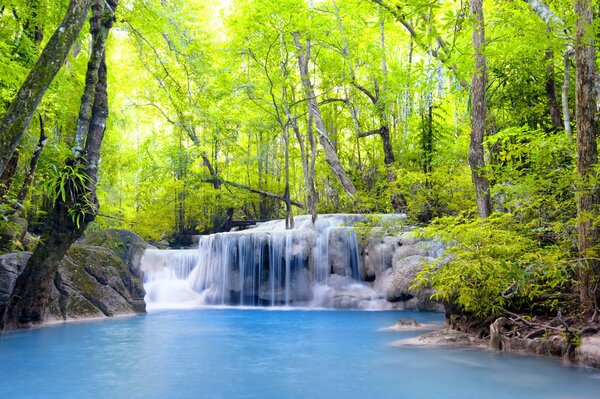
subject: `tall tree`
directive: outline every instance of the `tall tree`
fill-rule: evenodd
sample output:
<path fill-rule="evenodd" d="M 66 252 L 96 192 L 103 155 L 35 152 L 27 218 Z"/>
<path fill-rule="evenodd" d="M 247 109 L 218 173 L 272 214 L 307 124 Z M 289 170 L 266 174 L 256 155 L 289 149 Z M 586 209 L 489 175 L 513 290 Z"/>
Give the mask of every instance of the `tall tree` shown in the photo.
<path fill-rule="evenodd" d="M 26 327 L 43 322 L 45 309 L 54 279 L 60 263 L 73 242 L 79 238 L 89 223 L 94 220 L 98 207 L 96 197 L 96 178 L 99 155 L 108 113 L 108 105 L 106 93 L 107 82 L 105 56 L 107 34 L 113 23 L 117 0 L 95 0 L 92 7 L 93 13 L 90 21 L 93 43 L 88 69 L 96 70 L 91 75 L 96 76 L 96 81 L 86 80 L 86 86 L 90 85 L 94 86 L 93 97 L 83 95 L 81 108 L 90 109 L 88 102 L 92 103 L 91 114 L 87 128 L 87 138 L 84 157 L 78 156 L 78 149 L 74 148 L 75 157 L 68 161 L 64 171 L 55 188 L 55 204 L 47 227 L 42 235 L 40 243 L 30 258 L 25 268 L 18 278 L 9 301 L 5 304 L 3 326 L 9 329 Z M 83 93 L 91 92 L 87 86 Z"/>
<path fill-rule="evenodd" d="M 35 65 L 20 88 L 15 98 L 11 103 L 0 124 L 0 174 L 4 171 L 25 131 L 29 125 L 31 118 L 50 84 L 62 66 L 86 19 L 92 0 L 71 0 L 63 20 L 50 39 L 41 54 Z"/>
<path fill-rule="evenodd" d="M 598 227 L 593 225 L 593 214 L 600 202 L 600 187 L 594 184 L 592 178 L 594 174 L 593 167 L 598 161 L 596 137 L 597 133 L 597 123 L 595 118 L 596 108 L 594 85 L 596 66 L 594 39 L 592 32 L 593 20 L 593 4 L 591 0 L 576 0 L 575 5 L 575 11 L 577 15 L 575 56 L 576 66 L 576 115 L 577 137 L 577 171 L 581 185 L 578 189 L 577 196 L 578 230 L 578 245 L 583 264 L 580 271 L 580 295 L 582 303 L 587 309 L 595 310 L 600 302 L 600 264 L 593 250 L 598 240 Z"/>
<path fill-rule="evenodd" d="M 485 42 L 485 27 L 483 9 L 483 0 L 470 0 L 471 13 L 474 20 L 474 27 L 472 35 L 472 41 L 475 54 L 475 70 L 472 78 L 471 89 L 472 107 L 471 134 L 469 154 L 469 163 L 471 167 L 473 181 L 476 189 L 478 214 L 481 218 L 485 218 L 491 214 L 490 185 L 485 173 L 485 158 L 483 143 L 485 129 L 486 107 L 485 101 L 486 79 L 487 75 L 486 68 L 486 58 L 484 54 Z"/>
<path fill-rule="evenodd" d="M 336 175 L 341 185 L 348 194 L 355 194 L 356 188 L 350 179 L 339 159 L 335 148 L 330 138 L 321 114 L 320 109 L 309 74 L 309 65 L 311 50 L 311 44 L 310 39 L 306 39 L 306 44 L 302 45 L 299 33 L 293 33 L 294 41 L 297 51 L 298 63 L 304 89 L 307 98 L 309 114 L 314 120 L 319 140 L 325 152 L 327 162 Z"/>

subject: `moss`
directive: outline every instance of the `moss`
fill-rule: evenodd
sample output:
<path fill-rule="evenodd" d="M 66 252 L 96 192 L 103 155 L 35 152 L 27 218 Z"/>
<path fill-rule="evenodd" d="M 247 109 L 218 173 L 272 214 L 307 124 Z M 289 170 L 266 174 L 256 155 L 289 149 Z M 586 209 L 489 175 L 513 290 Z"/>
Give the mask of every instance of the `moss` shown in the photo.
<path fill-rule="evenodd" d="M 77 318 L 86 317 L 91 317 L 103 315 L 101 311 L 100 311 L 86 299 L 78 296 L 71 296 L 67 309 L 67 317 Z"/>

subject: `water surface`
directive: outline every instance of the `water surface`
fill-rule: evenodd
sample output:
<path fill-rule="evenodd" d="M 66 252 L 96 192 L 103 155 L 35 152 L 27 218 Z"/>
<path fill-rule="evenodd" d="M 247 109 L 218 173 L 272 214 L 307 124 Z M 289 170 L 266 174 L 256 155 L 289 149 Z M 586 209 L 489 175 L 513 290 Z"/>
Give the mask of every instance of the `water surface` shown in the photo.
<path fill-rule="evenodd" d="M 159 312 L 137 317 L 59 325 L 31 331 L 5 334 L 0 343 L 0 398 L 55 398 L 211 398 L 234 399 L 238 398 L 275 399 L 313 398 L 317 399 L 416 398 L 503 398 L 590 399 L 600 397 L 600 373 L 594 370 L 562 366 L 560 362 L 543 358 L 491 353 L 468 349 L 395 348 L 389 345 L 397 339 L 411 337 L 417 333 L 386 333 L 377 331 L 402 317 L 412 317 L 423 323 L 442 322 L 442 315 L 429 313 L 239 309 L 202 309 L 198 310 Z"/>

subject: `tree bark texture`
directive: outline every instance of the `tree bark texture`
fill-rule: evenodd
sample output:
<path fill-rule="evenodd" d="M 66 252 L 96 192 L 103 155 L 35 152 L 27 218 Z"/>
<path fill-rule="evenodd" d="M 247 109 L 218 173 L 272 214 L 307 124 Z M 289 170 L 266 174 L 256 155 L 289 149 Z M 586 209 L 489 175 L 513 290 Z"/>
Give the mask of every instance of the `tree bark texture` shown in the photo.
<path fill-rule="evenodd" d="M 19 90 L 17 95 L 8 108 L 0 123 L 0 174 L 4 171 L 11 157 L 29 124 L 31 119 L 45 92 L 62 66 L 86 19 L 92 0 L 71 0 L 64 18 L 60 25 L 49 40 L 33 68 Z"/>
<path fill-rule="evenodd" d="M 67 205 L 58 200 L 49 219 L 47 227 L 41 237 L 40 241 L 22 273 L 17 278 L 14 290 L 3 312 L 4 318 L 1 323 L 5 329 L 9 330 L 32 326 L 42 322 L 47 302 L 50 295 L 54 278 L 61 261 L 73 242 L 82 235 L 82 230 L 78 228 L 69 215 Z"/>
<path fill-rule="evenodd" d="M 77 157 L 81 155 L 83 151 L 87 134 L 91 125 L 92 113 L 99 76 L 98 76 L 105 52 L 108 29 L 103 29 L 101 20 L 104 7 L 103 0 L 93 0 L 92 9 L 92 16 L 90 20 L 90 29 L 93 39 L 92 50 L 88 64 L 84 92 L 81 99 L 78 121 L 76 127 L 75 136 L 74 155 Z"/>
<path fill-rule="evenodd" d="M 474 18 L 474 27 L 472 37 L 472 41 L 475 54 L 475 71 L 473 75 L 471 86 L 472 92 L 472 112 L 470 146 L 468 157 L 476 192 L 478 213 L 481 218 L 487 218 L 491 213 L 491 206 L 489 182 L 484 171 L 485 163 L 483 142 L 485 129 L 486 107 L 485 101 L 486 73 L 486 59 L 483 53 L 485 42 L 485 37 L 484 18 L 482 6 L 483 0 L 471 0 L 470 4 L 472 17 Z"/>
<path fill-rule="evenodd" d="M 17 169 L 19 156 L 19 151 L 15 150 L 10 159 L 6 167 L 0 176 L 0 202 L 7 200 L 6 196 L 9 192 L 12 185 L 13 179 Z"/>
<path fill-rule="evenodd" d="M 545 87 L 548 100 L 549 113 L 551 117 L 551 121 L 553 128 L 560 129 L 563 125 L 561 117 L 560 107 L 559 107 L 556 94 L 556 90 L 555 71 L 553 59 L 554 59 L 554 53 L 550 48 L 546 53 L 545 59 L 547 63 L 546 82 Z"/>
<path fill-rule="evenodd" d="M 17 200 L 20 204 L 27 198 L 39 160 L 41 154 L 47 142 L 47 138 L 45 132 L 43 117 L 39 114 L 40 133 L 40 137 L 37 145 L 35 149 L 31 160 L 29 169 L 18 196 Z"/>
<path fill-rule="evenodd" d="M 13 293 L 5 306 L 3 323 L 4 328 L 13 329 L 42 323 L 53 281 L 61 261 L 73 242 L 79 238 L 89 223 L 94 220 L 97 212 L 97 202 L 95 193 L 98 157 L 108 113 L 108 104 L 106 100 L 106 74 L 104 49 L 99 56 L 97 62 L 88 64 L 88 68 L 96 68 L 95 74 L 99 77 L 96 82 L 86 81 L 86 85 L 94 84 L 93 91 L 96 97 L 93 104 L 91 121 L 87 129 L 86 158 L 76 157 L 70 161 L 73 165 L 82 164 L 82 169 L 89 177 L 93 177 L 94 181 L 88 181 L 87 186 L 82 187 L 73 180 L 68 180 L 65 190 L 68 194 L 65 202 L 61 196 L 57 198 L 48 224 L 40 241 L 22 273 L 17 279 Z M 110 0 L 100 8 L 94 6 L 94 17 L 101 21 L 99 32 L 92 29 L 94 46 L 92 50 L 92 54 L 98 50 L 96 46 L 105 49 L 106 34 L 100 34 L 102 30 L 110 31 L 113 21 L 113 13 L 117 5 L 116 1 Z M 83 217 L 75 219 L 72 214 L 73 208 L 84 209 Z M 104 40 L 95 40 L 102 36 Z"/>
<path fill-rule="evenodd" d="M 594 173 L 592 167 L 598 160 L 596 139 L 597 127 L 595 118 L 596 104 L 594 88 L 594 78 L 596 70 L 594 40 L 590 34 L 593 21 L 593 5 L 591 0 L 579 0 L 574 3 L 577 16 L 577 24 L 575 53 L 576 71 L 576 115 L 577 137 L 577 170 L 580 186 L 577 191 L 578 233 L 578 244 L 580 256 L 583 260 L 580 270 L 580 298 L 584 307 L 593 311 L 599 303 L 600 291 L 598 287 L 600 274 L 600 262 L 593 258 L 597 258 L 597 254 L 591 252 L 598 239 L 598 229 L 592 224 L 593 214 L 597 207 L 599 202 L 600 187 L 590 185 L 590 179 Z"/>
<path fill-rule="evenodd" d="M 571 54 L 566 50 L 563 55 L 564 71 L 563 83 L 561 93 L 561 99 L 563 115 L 563 119 L 564 127 L 567 138 L 571 139 L 572 137 L 571 116 L 569 104 L 570 71 L 571 61 Z"/>
<path fill-rule="evenodd" d="M 299 145 L 303 170 L 305 186 L 305 200 L 307 209 L 313 218 L 313 224 L 316 220 L 316 197 L 314 183 L 314 168 L 311 173 L 309 160 L 309 156 L 306 149 L 304 138 L 300 131 L 296 118 L 292 116 L 292 115 L 288 107 L 285 110 L 290 124 L 293 130 Z M 313 129 L 309 126 L 309 130 Z"/>
<path fill-rule="evenodd" d="M 356 189 L 346 172 L 337 155 L 336 150 L 331 141 L 321 115 L 319 107 L 309 75 L 308 65 L 310 57 L 310 41 L 307 40 L 306 49 L 300 42 L 299 33 L 294 34 L 294 42 L 298 52 L 298 58 L 299 68 L 308 103 L 309 114 L 314 120 L 319 140 L 324 150 L 327 162 L 336 175 L 341 185 L 348 194 L 354 194 Z"/>

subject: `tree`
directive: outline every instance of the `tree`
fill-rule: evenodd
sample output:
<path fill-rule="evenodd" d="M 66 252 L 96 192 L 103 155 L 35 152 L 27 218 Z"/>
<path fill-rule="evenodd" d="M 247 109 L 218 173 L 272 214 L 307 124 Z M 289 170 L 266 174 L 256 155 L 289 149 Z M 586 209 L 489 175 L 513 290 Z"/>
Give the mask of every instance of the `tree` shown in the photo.
<path fill-rule="evenodd" d="M 323 149 L 324 149 L 327 162 L 338 178 L 341 185 L 348 194 L 355 194 L 356 188 L 348 176 L 343 166 L 340 162 L 335 149 L 328 134 L 327 129 L 323 120 L 310 77 L 308 67 L 310 59 L 311 44 L 310 39 L 306 39 L 305 45 L 302 45 L 299 33 L 294 33 L 294 41 L 297 51 L 298 62 L 300 73 L 308 104 L 309 114 L 314 120 L 319 140 Z"/>
<path fill-rule="evenodd" d="M 29 125 L 31 118 L 49 86 L 62 66 L 86 19 L 91 5 L 91 0 L 71 0 L 63 20 L 47 43 L 38 60 L 19 90 L 17 95 L 8 108 L 0 124 L 0 174 L 4 171 L 25 131 Z"/>
<path fill-rule="evenodd" d="M 598 227 L 594 225 L 594 212 L 598 211 L 598 204 L 600 204 L 600 188 L 594 181 L 595 173 L 593 167 L 598 161 L 596 137 L 598 133 L 596 117 L 596 106 L 594 81 L 596 73 L 596 64 L 594 40 L 590 30 L 593 25 L 593 8 L 591 0 L 576 0 L 575 5 L 575 11 L 577 15 L 575 55 L 576 67 L 576 112 L 577 134 L 577 172 L 580 184 L 577 193 L 578 241 L 578 247 L 582 262 L 579 279 L 581 301 L 584 307 L 591 311 L 595 310 L 600 303 L 600 264 L 595 253 L 595 247 L 598 243 Z"/>
<path fill-rule="evenodd" d="M 476 191 L 477 197 L 477 205 L 479 216 L 486 219 L 491 213 L 491 203 L 489 182 L 485 174 L 485 163 L 483 143 L 485 132 L 486 103 L 485 94 L 487 73 L 486 72 L 486 58 L 484 54 L 485 42 L 485 28 L 483 10 L 483 0 L 470 0 L 471 13 L 474 19 L 474 27 L 472 35 L 472 39 L 475 56 L 475 70 L 472 79 L 471 87 L 472 93 L 472 107 L 471 136 L 469 154 L 469 162 L 472 172 L 472 176 Z"/>
<path fill-rule="evenodd" d="M 24 270 L 18 277 L 12 295 L 5 305 L 3 323 L 4 328 L 10 329 L 29 326 L 43 322 L 45 309 L 59 265 L 70 246 L 80 237 L 87 226 L 95 218 L 98 206 L 96 196 L 96 179 L 100 150 L 108 113 L 108 105 L 106 91 L 107 79 L 105 57 L 107 35 L 113 23 L 117 0 L 107 1 L 95 0 L 92 9 L 92 16 L 90 23 L 93 43 L 87 75 L 96 79 L 86 79 L 86 87 L 82 99 L 81 110 L 91 109 L 91 115 L 88 120 L 84 157 L 79 156 L 80 150 L 75 145 L 73 158 L 67 162 L 64 169 L 57 178 L 53 189 L 55 202 L 48 227 L 42 235 L 40 243 L 30 258 Z M 80 111 L 80 118 L 88 118 Z M 90 90 L 88 86 L 93 86 L 94 90 Z"/>

